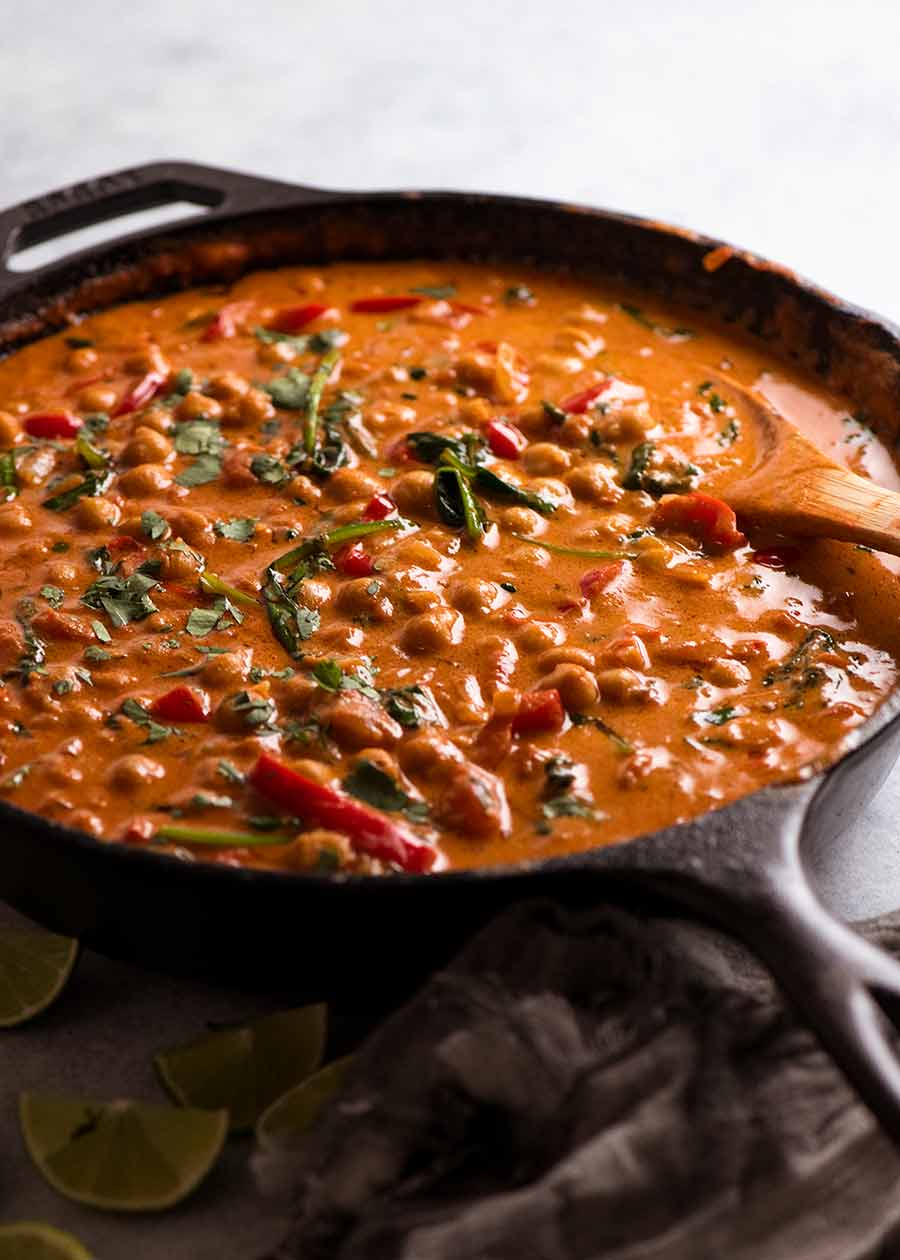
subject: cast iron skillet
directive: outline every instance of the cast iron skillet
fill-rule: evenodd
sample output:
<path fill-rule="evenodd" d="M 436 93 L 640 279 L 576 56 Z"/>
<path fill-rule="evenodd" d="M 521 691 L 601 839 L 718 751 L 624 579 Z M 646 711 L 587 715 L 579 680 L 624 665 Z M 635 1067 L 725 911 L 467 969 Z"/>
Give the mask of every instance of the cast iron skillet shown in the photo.
<path fill-rule="evenodd" d="M 619 845 L 565 858 L 428 877 L 348 878 L 245 870 L 184 862 L 161 853 L 98 841 L 0 802 L 0 895 L 29 916 L 111 955 L 158 967 L 202 971 L 246 982 L 287 981 L 304 993 L 374 993 L 443 963 L 470 932 L 515 897 L 551 895 L 585 903 L 633 885 L 690 906 L 745 941 L 765 962 L 895 1140 L 900 1144 L 900 1066 L 891 1048 L 881 1010 L 900 1021 L 900 966 L 828 915 L 813 895 L 800 865 L 800 840 L 827 845 L 880 785 L 900 750 L 900 689 L 856 733 L 851 749 L 827 771 L 791 785 L 767 788 L 696 820 Z M 873 415 L 892 444 L 900 427 L 900 332 L 875 317 L 842 304 L 783 270 L 739 251 L 709 255 L 720 243 L 666 226 L 597 210 L 508 197 L 435 192 L 358 194 L 328 192 L 175 162 L 132 169 L 50 194 L 0 214 L 0 353 L 61 326 L 69 314 L 194 283 L 226 283 L 250 267 L 349 258 L 475 256 L 566 263 L 620 277 L 743 326 L 846 392 Z M 82 226 L 182 199 L 209 210 L 173 227 L 125 237 L 23 276 L 4 268 L 10 253 Z"/>

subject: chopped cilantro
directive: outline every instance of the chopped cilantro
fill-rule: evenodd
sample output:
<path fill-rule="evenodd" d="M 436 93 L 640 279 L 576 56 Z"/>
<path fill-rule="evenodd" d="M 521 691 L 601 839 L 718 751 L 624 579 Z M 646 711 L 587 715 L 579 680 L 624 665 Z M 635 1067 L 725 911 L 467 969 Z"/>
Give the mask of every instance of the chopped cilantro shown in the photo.
<path fill-rule="evenodd" d="M 366 759 L 360 759 L 343 781 L 343 787 L 350 794 L 382 811 L 402 813 L 413 822 L 424 822 L 429 811 L 426 802 L 413 799 L 401 789 L 393 777 L 375 763 Z"/>
<path fill-rule="evenodd" d="M 145 730 L 147 735 L 145 743 L 150 744 L 160 742 L 171 735 L 179 735 L 184 734 L 177 728 L 157 723 L 146 708 L 133 698 L 129 698 L 124 701 L 120 709 L 121 714 Z"/>
<path fill-rule="evenodd" d="M 81 602 L 90 608 L 105 611 L 114 627 L 123 627 L 131 622 L 140 620 L 158 610 L 148 592 L 160 584 L 152 577 L 138 570 L 125 579 L 112 573 L 102 576 L 92 584 L 81 598 Z M 98 623 L 92 623 L 96 634 Z"/>
<path fill-rule="evenodd" d="M 55 609 L 60 608 L 65 599 L 65 593 L 61 588 L 51 585 L 45 585 L 40 588 L 40 595 Z"/>
<path fill-rule="evenodd" d="M 142 512 L 141 519 L 141 527 L 146 537 L 153 541 L 158 541 L 163 538 L 169 529 L 168 523 L 161 515 L 149 509 Z"/>
<path fill-rule="evenodd" d="M 214 530 L 220 537 L 234 541 L 247 542 L 253 537 L 257 522 L 257 518 L 235 518 L 227 521 L 217 520 L 214 524 Z"/>

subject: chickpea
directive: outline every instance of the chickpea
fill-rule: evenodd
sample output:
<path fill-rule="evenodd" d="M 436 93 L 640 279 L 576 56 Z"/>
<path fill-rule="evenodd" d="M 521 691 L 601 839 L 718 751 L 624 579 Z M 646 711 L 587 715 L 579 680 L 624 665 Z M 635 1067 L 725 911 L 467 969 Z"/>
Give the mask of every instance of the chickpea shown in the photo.
<path fill-rule="evenodd" d="M 273 343 L 260 345 L 257 350 L 257 358 L 259 362 L 268 366 L 274 366 L 293 362 L 297 356 L 297 350 L 288 342 L 275 342 Z"/>
<path fill-rule="evenodd" d="M 505 594 L 495 582 L 476 578 L 468 578 L 455 583 L 448 592 L 450 603 L 462 612 L 472 615 L 486 615 L 507 601 Z"/>
<path fill-rule="evenodd" d="M 222 402 L 234 402 L 245 396 L 250 388 L 249 383 L 235 372 L 225 372 L 212 377 L 207 384 L 208 395 Z"/>
<path fill-rule="evenodd" d="M 365 424 L 370 429 L 377 432 L 388 430 L 402 426 L 407 428 L 415 423 L 415 410 L 407 405 L 390 402 L 383 402 L 365 407 L 364 414 Z"/>
<path fill-rule="evenodd" d="M 596 665 L 594 654 L 585 648 L 558 646 L 549 649 L 541 653 L 536 662 L 539 671 L 550 671 L 560 665 L 569 664 L 578 665 L 585 669 L 593 671 Z"/>
<path fill-rule="evenodd" d="M 162 434 L 147 426 L 142 425 L 137 428 L 121 454 L 122 462 L 130 466 L 166 462 L 173 457 L 173 446 L 170 440 Z"/>
<path fill-rule="evenodd" d="M 463 760 L 461 752 L 448 738 L 433 731 L 422 731 L 402 741 L 397 750 L 398 759 L 405 773 L 421 778 L 439 778 Z"/>
<path fill-rule="evenodd" d="M 100 412 L 109 412 L 115 405 L 117 398 L 116 392 L 108 386 L 96 385 L 90 385 L 81 390 L 78 396 L 78 403 L 81 410 L 91 413 Z"/>
<path fill-rule="evenodd" d="M 534 620 L 527 623 L 519 633 L 517 640 L 519 647 L 523 650 L 529 652 L 541 651 L 553 646 L 557 646 L 565 642 L 567 635 L 566 630 L 557 623 Z"/>
<path fill-rule="evenodd" d="M 566 478 L 566 483 L 576 498 L 594 503 L 613 505 L 621 499 L 623 491 L 614 478 L 613 470 L 598 461 L 581 465 L 570 472 Z"/>
<path fill-rule="evenodd" d="M 322 495 L 321 489 L 305 475 L 299 475 L 292 478 L 288 483 L 286 488 L 290 497 L 304 505 L 313 506 L 318 504 Z"/>
<path fill-rule="evenodd" d="M 434 475 L 423 469 L 405 473 L 394 481 L 391 487 L 391 495 L 401 512 L 418 515 L 432 514 L 434 509 Z"/>
<path fill-rule="evenodd" d="M 643 640 L 637 634 L 628 634 L 609 640 L 601 649 L 599 655 L 604 664 L 611 666 L 617 666 L 639 670 L 644 670 L 650 667 L 650 658 Z"/>
<path fill-rule="evenodd" d="M 323 648 L 337 651 L 359 647 L 364 643 L 365 636 L 360 627 L 347 624 L 334 624 L 320 631 L 317 641 Z"/>
<path fill-rule="evenodd" d="M 240 423 L 248 425 L 258 425 L 274 417 L 276 410 L 269 396 L 262 390 L 250 387 L 240 400 L 236 418 Z"/>
<path fill-rule="evenodd" d="M 618 703 L 662 703 L 661 691 L 656 681 L 629 668 L 612 668 L 598 673 L 597 682 L 600 693 L 604 699 Z"/>
<path fill-rule="evenodd" d="M 523 534 L 529 537 L 538 536 L 546 529 L 544 518 L 533 509 L 523 506 L 512 506 L 502 509 L 498 514 L 499 522 L 505 530 Z"/>
<path fill-rule="evenodd" d="M 706 675 L 711 683 L 718 687 L 731 688 L 742 686 L 748 683 L 752 676 L 750 670 L 741 662 L 728 659 L 721 659 L 713 662 L 706 670 Z"/>
<path fill-rule="evenodd" d="M 404 626 L 400 636 L 401 645 L 405 651 L 413 653 L 439 653 L 462 641 L 465 630 L 465 622 L 460 614 L 448 608 L 439 608 L 427 611 L 412 617 Z"/>
<path fill-rule="evenodd" d="M 98 690 L 108 692 L 114 695 L 120 695 L 129 687 L 134 685 L 136 681 L 136 676 L 128 671 L 119 669 L 109 669 L 102 661 L 93 663 L 91 667 L 94 688 Z"/>
<path fill-rule="evenodd" d="M 99 497 L 83 497 L 77 501 L 74 513 L 75 518 L 79 527 L 85 530 L 98 530 L 117 524 L 121 515 L 121 510 L 114 502 L 108 499 Z"/>
<path fill-rule="evenodd" d="M 362 695 L 349 693 L 338 696 L 322 713 L 328 723 L 329 734 L 342 749 L 356 750 L 372 746 L 392 746 L 400 740 L 404 729 L 378 705 Z"/>
<path fill-rule="evenodd" d="M 87 833 L 96 837 L 102 836 L 104 832 L 104 826 L 102 821 L 97 815 L 86 809 L 72 811 L 66 820 L 68 827 Z"/>
<path fill-rule="evenodd" d="M 378 480 L 355 468 L 341 468 L 336 471 L 328 482 L 328 491 L 331 497 L 342 503 L 346 503 L 355 500 L 363 500 L 367 501 L 382 488 Z"/>
<path fill-rule="evenodd" d="M 573 324 L 569 324 L 562 327 L 556 334 L 554 338 L 555 344 L 562 350 L 585 359 L 593 359 L 606 348 L 606 340 L 595 331 L 591 331 Z"/>
<path fill-rule="evenodd" d="M 292 768 L 304 776 L 322 785 L 328 785 L 334 778 L 333 771 L 320 761 L 309 758 L 302 758 L 292 763 Z"/>
<path fill-rule="evenodd" d="M 561 663 L 537 683 L 536 690 L 557 690 L 564 706 L 568 711 L 581 712 L 597 701 L 598 695 L 598 685 L 592 673 L 582 666 L 574 663 Z"/>
<path fill-rule="evenodd" d="M 48 563 L 46 571 L 47 580 L 53 584 L 64 586 L 74 582 L 78 576 L 78 568 L 69 560 L 56 559 Z"/>
<path fill-rule="evenodd" d="M 680 639 L 661 644 L 658 650 L 658 656 L 664 661 L 692 666 L 696 668 L 709 666 L 716 660 L 725 656 L 728 648 L 719 638 L 698 638 L 696 639 Z"/>
<path fill-rule="evenodd" d="M 20 426 L 17 418 L 10 413 L 5 411 L 0 411 L 0 448 L 5 449 L 10 447 L 15 443 L 20 431 Z"/>
<path fill-rule="evenodd" d="M 339 590 L 335 605 L 342 611 L 351 616 L 359 616 L 371 618 L 377 621 L 387 621 L 392 618 L 394 610 L 391 600 L 382 593 L 382 583 L 370 577 L 363 577 L 344 582 Z"/>
<path fill-rule="evenodd" d="M 446 602 L 440 592 L 429 587 L 413 586 L 407 586 L 404 578 L 410 576 L 397 574 L 397 589 L 396 594 L 405 610 L 415 613 L 423 612 L 436 606 L 444 606 Z"/>
<path fill-rule="evenodd" d="M 196 582 L 202 564 L 189 552 L 176 548 L 163 551 L 160 558 L 161 567 L 160 574 L 166 580 L 188 583 Z"/>
<path fill-rule="evenodd" d="M 0 536 L 11 536 L 28 532 L 32 526 L 32 518 L 24 506 L 16 501 L 0 504 Z"/>
<path fill-rule="evenodd" d="M 176 414 L 179 420 L 189 420 L 202 418 L 210 420 L 217 420 L 221 418 L 223 411 L 221 403 L 215 399 L 192 389 L 185 396 L 176 408 Z"/>
<path fill-rule="evenodd" d="M 529 473 L 538 476 L 555 476 L 564 472 L 570 467 L 571 459 L 570 453 L 552 442 L 537 442 L 529 446 L 524 452 L 522 458 L 524 466 Z"/>
<path fill-rule="evenodd" d="M 135 753 L 126 755 L 113 762 L 107 773 L 107 780 L 112 788 L 123 793 L 131 793 L 151 782 L 165 777 L 165 769 L 160 763 L 147 756 Z"/>
<path fill-rule="evenodd" d="M 66 357 L 66 369 L 72 373 L 83 371 L 95 365 L 99 357 L 97 351 L 91 347 L 78 347 L 70 351 Z"/>
<path fill-rule="evenodd" d="M 126 360 L 124 364 L 125 371 L 144 374 L 153 372 L 168 376 L 170 369 L 168 362 L 157 345 L 152 344 L 139 351 L 134 352 Z"/>
<path fill-rule="evenodd" d="M 397 547 L 396 557 L 404 564 L 415 566 L 428 571 L 437 571 L 441 569 L 443 562 L 443 558 L 437 550 L 427 542 L 417 538 L 413 538 Z"/>
<path fill-rule="evenodd" d="M 167 409 L 160 407 L 153 407 L 141 414 L 140 426 L 164 435 L 172 432 L 174 428 L 174 422 Z"/>
<path fill-rule="evenodd" d="M 278 699 L 279 705 L 282 709 L 291 714 L 306 714 L 318 690 L 315 682 L 310 678 L 295 676 L 289 679 L 279 680 L 273 683 L 273 689 Z"/>
<path fill-rule="evenodd" d="M 563 376 L 574 375 L 582 371 L 584 364 L 582 359 L 574 355 L 550 352 L 543 352 L 536 358 L 535 366 L 538 370 L 550 375 Z"/>
<path fill-rule="evenodd" d="M 48 783 L 55 787 L 65 786 L 83 781 L 83 773 L 76 761 L 64 754 L 52 753 L 41 760 L 41 770 Z"/>
<path fill-rule="evenodd" d="M 586 446 L 590 438 L 590 434 L 594 426 L 594 420 L 588 413 L 582 414 L 568 414 L 563 424 L 556 430 L 558 439 L 565 447 L 577 448 Z"/>
<path fill-rule="evenodd" d="M 464 399 L 460 405 L 460 419 L 471 425 L 482 425 L 491 419 L 493 414 L 493 409 L 488 401 L 483 398 Z"/>
<path fill-rule="evenodd" d="M 321 828 L 299 833 L 281 857 L 280 863 L 285 869 L 302 871 L 317 868 L 324 859 L 338 870 L 354 864 L 355 855 L 350 839 L 340 833 Z"/>
<path fill-rule="evenodd" d="M 157 463 L 146 463 L 137 466 L 119 476 L 118 489 L 129 498 L 138 498 L 147 497 L 167 489 L 172 483 L 173 478 L 170 472 L 164 465 Z"/>
<path fill-rule="evenodd" d="M 326 579 L 318 578 L 311 578 L 304 581 L 296 593 L 296 600 L 307 608 L 316 609 L 322 608 L 331 601 L 333 594 L 332 588 Z"/>
<path fill-rule="evenodd" d="M 237 648 L 226 653 L 207 657 L 199 676 L 205 687 L 227 689 L 239 686 L 247 677 L 252 662 L 252 650 L 248 648 Z"/>
<path fill-rule="evenodd" d="M 204 514 L 192 509 L 183 508 L 167 515 L 174 534 L 181 538 L 190 545 L 198 547 L 212 545 L 215 540 L 214 532 L 210 523 Z"/>

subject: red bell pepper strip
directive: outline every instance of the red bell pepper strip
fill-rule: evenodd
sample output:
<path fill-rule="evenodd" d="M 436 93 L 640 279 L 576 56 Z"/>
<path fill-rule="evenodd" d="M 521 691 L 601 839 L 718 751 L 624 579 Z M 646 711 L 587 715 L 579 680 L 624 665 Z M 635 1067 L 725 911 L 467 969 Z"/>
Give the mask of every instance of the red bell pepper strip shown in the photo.
<path fill-rule="evenodd" d="M 686 533 L 697 539 L 704 546 L 724 550 L 737 548 L 746 543 L 746 536 L 736 528 L 736 517 L 734 512 L 723 500 L 698 492 L 663 496 L 650 520 L 651 526 L 658 529 Z"/>
<path fill-rule="evenodd" d="M 156 699 L 150 706 L 150 711 L 153 716 L 167 722 L 180 723 L 192 723 L 205 722 L 209 719 L 210 703 L 208 695 L 202 691 L 182 685 L 174 688 Z"/>
<path fill-rule="evenodd" d="M 154 717 L 159 717 L 165 722 L 209 722 L 209 696 L 194 687 L 174 687 L 163 696 L 158 696 L 149 708 Z"/>
<path fill-rule="evenodd" d="M 296 333 L 300 331 L 310 323 L 324 314 L 329 308 L 325 305 L 317 303 L 311 303 L 300 306 L 285 308 L 277 312 L 274 318 L 268 326 L 272 330 L 289 334 Z"/>
<path fill-rule="evenodd" d="M 364 550 L 361 541 L 341 547 L 334 555 L 334 563 L 338 571 L 348 576 L 359 577 L 369 576 L 375 571 L 372 557 Z"/>
<path fill-rule="evenodd" d="M 375 296 L 354 300 L 350 306 L 351 311 L 359 313 L 388 313 L 415 307 L 424 299 L 416 296 L 401 296 Z"/>
<path fill-rule="evenodd" d="M 249 308 L 251 304 L 245 301 L 225 304 L 208 325 L 199 339 L 204 342 L 212 342 L 220 340 L 233 338 L 237 333 L 237 321 Z"/>
<path fill-rule="evenodd" d="M 490 449 L 497 458 L 510 459 L 518 459 L 528 444 L 527 438 L 515 425 L 507 421 L 496 419 L 490 421 L 486 426 L 485 431 Z"/>
<path fill-rule="evenodd" d="M 147 404 L 161 389 L 167 381 L 167 375 L 157 371 L 150 371 L 129 390 L 122 398 L 112 413 L 113 419 L 128 414 L 138 410 Z"/>
<path fill-rule="evenodd" d="M 565 712 L 558 690 L 549 689 L 524 694 L 520 702 L 519 709 L 512 721 L 512 734 L 523 735 L 559 731 L 565 723 Z"/>
<path fill-rule="evenodd" d="M 395 864 L 405 871 L 424 872 L 430 869 L 437 857 L 437 850 L 422 841 L 411 832 L 373 809 L 328 786 L 322 785 L 296 772 L 267 753 L 262 753 L 249 776 L 249 782 L 263 796 L 291 814 L 298 816 L 308 825 L 335 830 L 347 836 L 357 851 Z"/>
<path fill-rule="evenodd" d="M 561 410 L 570 414 L 583 414 L 596 399 L 610 387 L 611 382 L 608 377 L 602 382 L 569 397 L 559 404 Z"/>
<path fill-rule="evenodd" d="M 607 563 L 584 573 L 579 581 L 581 592 L 586 599 L 590 599 L 595 595 L 607 589 L 624 569 L 624 561 L 619 560 Z"/>
<path fill-rule="evenodd" d="M 363 519 L 368 521 L 385 519 L 396 510 L 396 504 L 388 495 L 378 492 L 370 499 L 363 512 Z"/>
<path fill-rule="evenodd" d="M 32 413 L 25 418 L 24 423 L 25 430 L 31 437 L 50 439 L 74 438 L 78 433 L 83 423 L 81 419 L 71 413 L 70 412 L 42 412 Z"/>

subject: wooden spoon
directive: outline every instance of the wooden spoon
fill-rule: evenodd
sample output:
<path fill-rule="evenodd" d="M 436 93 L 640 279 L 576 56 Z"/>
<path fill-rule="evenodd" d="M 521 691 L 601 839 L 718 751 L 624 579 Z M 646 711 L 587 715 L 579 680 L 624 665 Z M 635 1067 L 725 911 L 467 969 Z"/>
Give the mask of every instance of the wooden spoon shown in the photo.
<path fill-rule="evenodd" d="M 900 555 L 900 493 L 886 490 L 831 460 L 758 394 L 728 377 L 711 378 L 727 398 L 740 399 L 742 410 L 756 427 L 759 455 L 754 471 L 723 489 L 723 497 L 742 520 L 791 535 L 821 537 L 863 544 L 883 552 Z"/>

